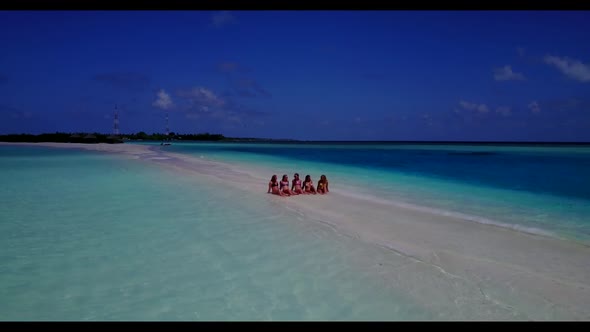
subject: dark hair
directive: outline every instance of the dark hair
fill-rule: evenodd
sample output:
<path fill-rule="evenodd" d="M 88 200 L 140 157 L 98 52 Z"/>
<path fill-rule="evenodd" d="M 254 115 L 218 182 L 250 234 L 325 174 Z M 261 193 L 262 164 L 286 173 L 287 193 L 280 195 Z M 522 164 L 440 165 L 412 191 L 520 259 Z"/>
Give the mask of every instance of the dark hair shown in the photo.
<path fill-rule="evenodd" d="M 277 180 L 277 176 L 275 175 L 274 174 L 271 178 L 271 181 L 274 181 L 272 180 L 276 181 Z"/>
<path fill-rule="evenodd" d="M 311 179 L 310 175 L 306 175 L 305 180 L 306 182 L 309 177 L 310 181 Z"/>
<path fill-rule="evenodd" d="M 293 175 L 298 177 L 299 175 L 300 174 L 296 173 Z"/>

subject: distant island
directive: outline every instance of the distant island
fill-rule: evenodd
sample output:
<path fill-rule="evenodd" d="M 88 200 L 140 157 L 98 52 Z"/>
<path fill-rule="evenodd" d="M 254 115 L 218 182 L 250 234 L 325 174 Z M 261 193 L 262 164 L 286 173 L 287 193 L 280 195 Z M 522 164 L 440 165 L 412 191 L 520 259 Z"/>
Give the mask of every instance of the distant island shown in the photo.
<path fill-rule="evenodd" d="M 142 131 L 134 134 L 123 134 L 117 135 L 96 133 L 64 133 L 60 132 L 52 133 L 45 133 L 37 135 L 29 134 L 16 134 L 0 135 L 0 142 L 20 142 L 35 143 L 46 142 L 69 143 L 84 143 L 93 144 L 98 143 L 119 144 L 128 141 L 213 141 L 218 142 L 222 141 L 231 142 L 256 142 L 297 141 L 292 139 L 247 138 L 236 138 L 226 137 L 221 134 L 200 133 L 198 134 L 179 134 L 172 132 L 167 135 L 162 133 L 154 133 L 150 135 Z"/>
<path fill-rule="evenodd" d="M 149 134 L 142 131 L 134 134 L 123 134 L 115 135 L 111 134 L 91 133 L 64 133 L 60 132 L 52 133 L 45 133 L 37 135 L 29 134 L 12 134 L 0 135 L 0 142 L 12 142 L 35 143 L 47 142 L 64 143 L 88 143 L 86 144 L 98 143 L 119 144 L 128 141 L 154 141 L 159 142 L 182 141 L 234 142 L 272 143 L 317 144 L 406 144 L 429 145 L 478 145 L 523 146 L 589 146 L 590 142 L 586 142 L 564 141 L 560 142 L 542 141 L 416 141 L 406 140 L 384 141 L 374 141 L 326 140 L 322 141 L 312 140 L 300 140 L 284 138 L 227 137 L 221 134 L 200 133 L 196 134 L 180 134 L 171 132 L 167 135 L 163 133 L 155 133 Z"/>

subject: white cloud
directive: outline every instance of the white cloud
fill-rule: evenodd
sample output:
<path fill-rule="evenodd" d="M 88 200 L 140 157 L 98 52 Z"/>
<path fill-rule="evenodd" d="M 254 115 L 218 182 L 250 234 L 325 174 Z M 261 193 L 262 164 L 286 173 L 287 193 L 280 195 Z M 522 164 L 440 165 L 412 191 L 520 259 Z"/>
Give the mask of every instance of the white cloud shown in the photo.
<path fill-rule="evenodd" d="M 506 106 L 501 106 L 496 109 L 496 113 L 498 113 L 504 116 L 509 116 L 513 113 L 511 113 L 511 108 Z"/>
<path fill-rule="evenodd" d="M 460 101 L 459 104 L 463 109 L 471 111 L 475 111 L 482 114 L 490 112 L 488 106 L 484 104 L 480 104 L 472 103 L 464 101 Z"/>
<path fill-rule="evenodd" d="M 242 124 L 242 120 L 240 116 L 237 113 L 233 112 L 228 112 L 227 115 L 227 120 L 231 122 L 236 122 Z"/>
<path fill-rule="evenodd" d="M 163 110 L 167 110 L 174 106 L 169 94 L 167 93 L 162 89 L 157 92 L 157 94 L 158 98 L 152 104 L 152 106 L 159 108 Z"/>
<path fill-rule="evenodd" d="M 235 23 L 236 21 L 235 17 L 228 11 L 222 11 L 217 13 L 216 13 L 211 16 L 211 22 L 214 27 L 219 28 L 232 23 Z"/>
<path fill-rule="evenodd" d="M 528 106 L 532 113 L 538 113 L 540 112 L 540 108 L 538 102 L 536 101 L 532 101 Z"/>
<path fill-rule="evenodd" d="M 221 107 L 225 105 L 225 101 L 216 95 L 215 93 L 208 89 L 203 87 L 195 87 L 189 90 L 178 91 L 178 96 L 189 99 L 194 103 L 198 105 L 202 108 L 203 106 L 208 107 Z M 209 110 L 207 108 L 205 111 Z"/>
<path fill-rule="evenodd" d="M 420 117 L 428 126 L 432 126 L 434 123 L 432 117 L 429 113 L 422 113 L 420 116 Z"/>
<path fill-rule="evenodd" d="M 183 100 L 184 105 L 186 101 L 186 106 L 184 110 L 188 119 L 194 119 L 203 118 L 212 120 L 227 124 L 237 124 L 244 126 L 246 121 L 250 121 L 255 118 L 267 114 L 264 112 L 258 111 L 247 108 L 242 105 L 236 103 L 230 98 L 225 98 L 218 95 L 210 89 L 202 86 L 198 86 L 182 90 L 177 90 L 176 95 Z"/>
<path fill-rule="evenodd" d="M 495 68 L 494 71 L 494 79 L 498 81 L 509 80 L 523 80 L 525 79 L 523 74 L 513 72 L 511 66 L 507 65 L 506 66 L 499 68 Z"/>
<path fill-rule="evenodd" d="M 222 72 L 227 73 L 231 73 L 237 71 L 239 68 L 238 64 L 234 62 L 222 62 L 217 65 L 217 69 Z"/>
<path fill-rule="evenodd" d="M 558 68 L 565 75 L 582 82 L 586 82 L 590 81 L 590 66 L 585 64 L 580 61 L 576 60 L 566 57 L 560 57 L 549 55 L 544 57 L 545 63 L 552 65 Z"/>

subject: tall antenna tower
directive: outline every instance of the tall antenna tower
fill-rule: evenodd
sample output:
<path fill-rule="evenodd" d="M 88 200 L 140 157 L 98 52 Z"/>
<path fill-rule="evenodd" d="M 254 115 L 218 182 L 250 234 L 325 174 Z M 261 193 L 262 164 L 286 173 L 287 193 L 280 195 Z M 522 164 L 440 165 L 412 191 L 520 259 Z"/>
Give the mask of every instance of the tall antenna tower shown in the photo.
<path fill-rule="evenodd" d="M 116 104 L 115 106 L 115 110 L 113 122 L 113 134 L 115 135 L 119 135 L 119 125 L 118 112 Z"/>
<path fill-rule="evenodd" d="M 168 113 L 166 110 L 166 117 L 165 115 L 166 125 L 166 136 L 170 135 L 169 134 L 169 122 Z"/>

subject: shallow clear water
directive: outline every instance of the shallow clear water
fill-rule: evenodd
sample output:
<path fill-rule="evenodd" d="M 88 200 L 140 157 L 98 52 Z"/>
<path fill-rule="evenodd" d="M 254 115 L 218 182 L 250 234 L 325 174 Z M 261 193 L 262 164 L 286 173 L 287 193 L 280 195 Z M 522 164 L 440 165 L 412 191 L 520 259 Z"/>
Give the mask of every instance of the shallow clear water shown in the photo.
<path fill-rule="evenodd" d="M 382 277 L 386 269 L 395 269 L 400 284 L 408 281 L 416 269 L 430 269 L 381 248 L 361 243 L 339 234 L 327 226 L 307 220 L 266 195 L 264 199 L 247 196 L 242 192 L 195 177 L 182 176 L 142 161 L 127 160 L 99 153 L 29 147 L 0 147 L 0 320 L 396 320 L 459 319 L 470 316 L 468 311 L 449 308 L 443 300 L 433 304 L 430 297 L 437 291 L 422 296 L 425 286 L 404 288 Z M 423 275 L 432 286 L 456 284 L 432 271 Z M 461 289 L 461 294 L 477 291 L 469 286 Z M 451 296 L 442 286 L 441 299 Z"/>
<path fill-rule="evenodd" d="M 316 183 L 321 174 L 327 174 L 332 188 L 350 194 L 378 197 L 440 210 L 439 213 L 456 214 L 478 222 L 491 223 L 535 233 L 547 234 L 590 243 L 590 146 L 534 146 L 452 145 L 341 143 L 324 144 L 310 143 L 269 144 L 265 143 L 178 143 L 165 148 L 169 151 L 189 154 L 229 162 L 238 161 L 258 168 L 262 167 L 277 175 L 288 174 L 290 179 L 296 171 L 303 176 L 310 174 Z"/>
<path fill-rule="evenodd" d="M 0 302 L 0 320 L 463 320 L 528 319 L 518 310 L 507 309 L 483 298 L 478 285 L 442 273 L 435 267 L 341 234 L 324 224 L 307 218 L 270 195 L 255 196 L 208 178 L 174 172 L 147 161 L 126 159 L 102 153 L 33 147 L 0 146 Z M 367 172 L 355 167 L 247 153 L 226 152 L 214 145 L 205 150 L 201 146 L 174 144 L 171 150 L 229 161 L 240 160 L 248 164 L 300 172 L 307 170 L 315 175 L 328 168 L 333 191 L 343 184 L 372 196 L 373 187 L 363 187 Z M 418 178 L 432 186 L 432 180 L 416 177 L 404 187 L 408 175 L 383 172 L 383 177 L 391 176 L 379 184 L 394 184 L 395 194 L 385 186 L 379 187 L 383 194 L 407 196 L 402 187 L 414 194 Z M 263 182 L 261 192 L 267 191 Z"/>

